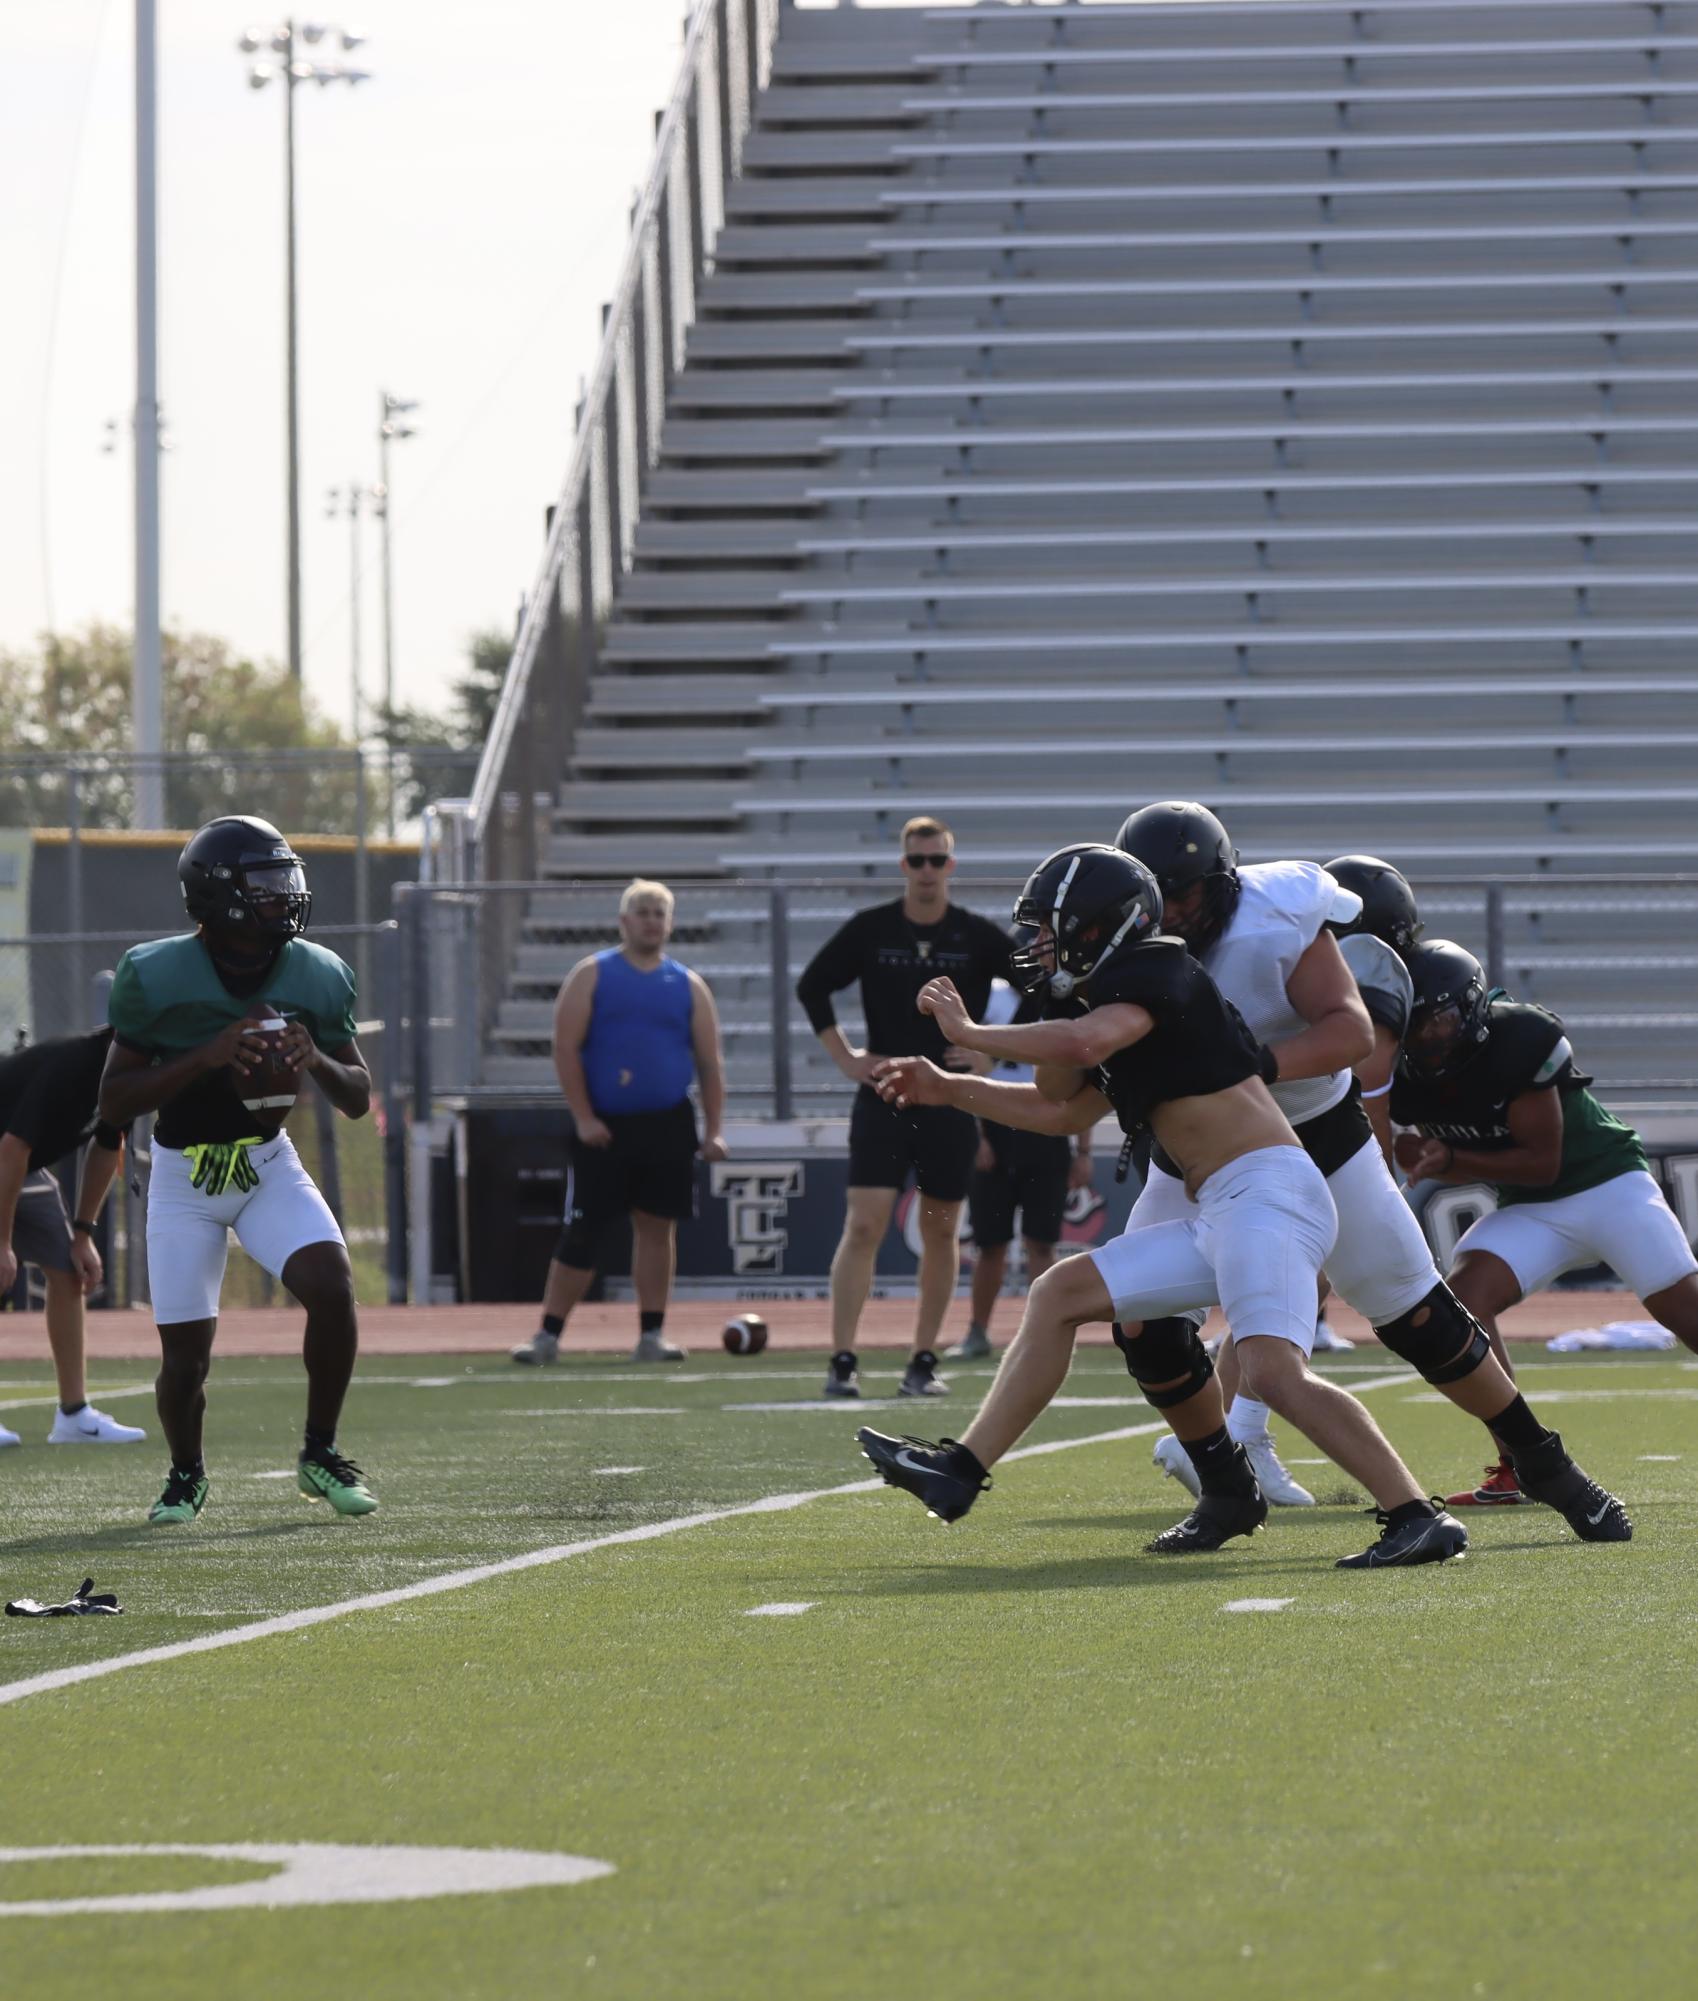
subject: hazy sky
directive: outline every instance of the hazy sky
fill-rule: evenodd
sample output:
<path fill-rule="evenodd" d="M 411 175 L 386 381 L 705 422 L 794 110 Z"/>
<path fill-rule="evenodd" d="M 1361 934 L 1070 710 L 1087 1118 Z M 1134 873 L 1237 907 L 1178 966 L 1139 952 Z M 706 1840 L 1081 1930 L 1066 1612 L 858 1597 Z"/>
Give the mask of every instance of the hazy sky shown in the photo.
<path fill-rule="evenodd" d="M 595 354 L 599 313 L 623 250 L 628 199 L 648 168 L 654 122 L 676 70 L 685 0 L 360 0 L 356 13 L 324 17 L 365 31 L 369 84 L 297 89 L 305 676 L 311 693 L 341 722 L 347 715 L 350 608 L 348 525 L 323 518 L 328 486 L 375 479 L 379 389 L 419 399 L 419 436 L 393 453 L 398 697 L 438 698 L 476 627 L 509 624 L 540 553 L 544 513 L 565 470 L 576 387 Z M 99 617 L 128 624 L 133 602 L 129 422 L 134 393 L 132 0 L 0 0 L 0 648 Z M 278 86 L 250 91 L 236 37 L 271 18 L 235 0 L 159 0 L 160 385 L 173 450 L 162 460 L 164 614 L 274 660 L 286 656 L 282 102 Z M 380 646 L 376 528 L 366 526 L 362 603 L 367 691 L 374 689 Z M 107 419 L 120 419 L 118 452 L 101 454 Z"/>

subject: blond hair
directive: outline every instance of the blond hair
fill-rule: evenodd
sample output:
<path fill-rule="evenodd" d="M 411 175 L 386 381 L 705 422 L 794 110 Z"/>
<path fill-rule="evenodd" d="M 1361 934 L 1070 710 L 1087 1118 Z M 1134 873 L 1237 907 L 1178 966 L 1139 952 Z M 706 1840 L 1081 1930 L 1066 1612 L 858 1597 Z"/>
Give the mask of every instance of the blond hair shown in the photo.
<path fill-rule="evenodd" d="M 675 895 L 665 883 L 656 880 L 635 878 L 627 886 L 621 896 L 619 907 L 620 917 L 626 915 L 632 905 L 641 898 L 653 898 L 661 902 L 670 918 L 675 908 Z"/>
<path fill-rule="evenodd" d="M 905 850 L 911 838 L 941 838 L 947 842 L 952 853 L 954 845 L 954 835 L 948 825 L 934 816 L 922 815 L 908 819 L 901 831 L 901 845 Z"/>

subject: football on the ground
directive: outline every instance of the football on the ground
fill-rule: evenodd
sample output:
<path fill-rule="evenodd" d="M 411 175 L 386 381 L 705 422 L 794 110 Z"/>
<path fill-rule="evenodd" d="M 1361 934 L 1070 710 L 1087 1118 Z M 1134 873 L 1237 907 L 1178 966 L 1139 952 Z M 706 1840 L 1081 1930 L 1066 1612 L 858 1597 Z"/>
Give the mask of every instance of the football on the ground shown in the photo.
<path fill-rule="evenodd" d="M 260 999 L 249 1006 L 246 1017 L 267 1046 L 267 1053 L 244 1074 L 232 1065 L 230 1076 L 247 1111 L 265 1114 L 270 1121 L 281 1123 L 295 1104 L 300 1088 L 300 1072 L 284 1059 L 282 1044 L 288 1025 L 272 1004 Z"/>
<path fill-rule="evenodd" d="M 761 1353 L 767 1346 L 768 1330 L 764 1319 L 754 1314 L 744 1314 L 733 1318 L 725 1324 L 722 1334 L 722 1342 L 726 1352 L 737 1355 L 753 1355 Z"/>

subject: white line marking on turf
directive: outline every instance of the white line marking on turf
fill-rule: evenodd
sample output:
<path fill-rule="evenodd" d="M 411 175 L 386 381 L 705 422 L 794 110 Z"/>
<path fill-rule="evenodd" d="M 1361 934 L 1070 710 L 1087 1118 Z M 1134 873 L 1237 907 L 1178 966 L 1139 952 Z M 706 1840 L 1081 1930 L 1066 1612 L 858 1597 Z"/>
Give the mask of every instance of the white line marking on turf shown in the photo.
<path fill-rule="evenodd" d="M 196 1638 L 70 1666 L 0 1685 L 0 1706 L 137 1667 L 312 1628 L 348 1616 L 438 1595 L 611 1548 L 656 1540 L 681 1532 L 739 1518 L 794 1511 L 817 1500 L 881 1492 L 885 1483 L 875 1476 L 822 1489 L 794 1491 L 642 1525 L 570 1543 L 544 1547 L 498 1561 L 416 1580 L 405 1586 L 283 1614 Z M 1006 1455 L 1003 1463 L 1148 1436 L 1168 1428 L 1162 1420 L 1022 1447 Z M 1362 1389 L 1401 1385 L 1417 1379 L 1412 1371 L 1400 1370 L 1357 1386 Z"/>
<path fill-rule="evenodd" d="M 613 1874 L 615 1865 L 588 1857 L 511 1850 L 310 1844 L 242 1844 L 178 1844 L 0 1849 L 0 1864 L 116 1857 L 190 1857 L 271 1865 L 273 1873 L 253 1881 L 210 1885 L 189 1890 L 0 1903 L 0 1915 L 59 1916 L 412 1901 L 443 1896 L 582 1883 Z"/>
<path fill-rule="evenodd" d="M 296 1469 L 292 1468 L 263 1471 L 249 1476 L 257 1480 L 283 1480 L 295 1477 Z"/>
<path fill-rule="evenodd" d="M 788 1602 L 780 1601 L 747 1609 L 744 1615 L 749 1617 L 766 1616 L 774 1617 L 799 1615 L 814 1607 L 818 1601 L 802 1601 Z"/>
<path fill-rule="evenodd" d="M 132 1397 L 151 1394 L 155 1386 L 150 1383 L 131 1387 L 108 1388 L 102 1387 L 98 1392 L 101 1403 Z M 57 1394 L 0 1401 L 0 1410 L 9 1410 L 42 1407 L 56 1408 L 58 1403 Z"/>
<path fill-rule="evenodd" d="M 642 1466 L 627 1466 L 616 1465 L 593 1468 L 592 1473 L 599 1476 L 634 1475 L 643 1473 L 646 1469 Z"/>
<path fill-rule="evenodd" d="M 1324 1465 L 1330 1463 L 1323 1455 L 1314 1457 L 1290 1457 L 1285 1461 L 1289 1465 Z"/>
<path fill-rule="evenodd" d="M 1539 1403 L 1564 1403 L 1651 1398 L 1689 1401 L 1698 1398 L 1698 1388 L 1673 1387 L 1660 1389 L 1643 1387 L 1623 1388 L 1547 1389 L 1540 1386 Z M 1402 1399 L 1410 1403 L 1440 1403 L 1450 1401 L 1438 1392 L 1430 1392 Z"/>
<path fill-rule="evenodd" d="M 1682 1456 L 1677 1454 L 1667 1454 L 1651 1453 L 1638 1455 L 1639 1461 L 1647 1463 L 1678 1463 Z"/>
<path fill-rule="evenodd" d="M 810 1399 L 728 1404 L 720 1406 L 723 1411 L 737 1413 L 828 1413 L 844 1416 L 851 1416 L 871 1410 L 880 1411 L 897 1408 L 917 1400 L 892 1398 L 884 1399 L 863 1397 L 859 1399 L 828 1398 L 818 1396 Z"/>
<path fill-rule="evenodd" d="M 1229 1613 L 1268 1613 L 1282 1611 L 1297 1601 L 1291 1598 L 1247 1598 L 1227 1602 L 1222 1609 Z"/>
<path fill-rule="evenodd" d="M 682 1406 L 623 1406 L 562 1405 L 554 1407 L 514 1408 L 499 1410 L 489 1414 L 539 1418 L 587 1416 L 594 1417 L 627 1416 L 681 1415 L 686 1414 Z"/>

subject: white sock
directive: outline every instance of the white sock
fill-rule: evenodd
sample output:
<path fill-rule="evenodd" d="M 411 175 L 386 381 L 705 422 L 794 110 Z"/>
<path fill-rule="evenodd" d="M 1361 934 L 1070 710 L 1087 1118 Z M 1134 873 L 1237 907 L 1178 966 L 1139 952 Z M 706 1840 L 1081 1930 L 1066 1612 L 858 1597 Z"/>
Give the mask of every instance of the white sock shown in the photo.
<path fill-rule="evenodd" d="M 1268 1433 L 1269 1408 L 1265 1403 L 1239 1395 L 1234 1398 L 1227 1415 L 1227 1429 L 1231 1438 L 1240 1443 L 1248 1445 L 1266 1437 Z"/>

